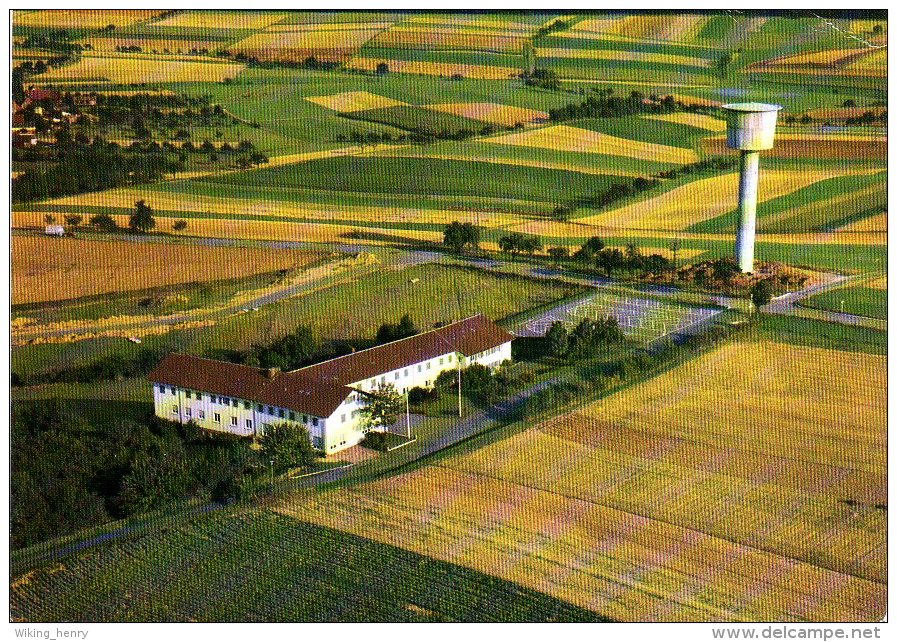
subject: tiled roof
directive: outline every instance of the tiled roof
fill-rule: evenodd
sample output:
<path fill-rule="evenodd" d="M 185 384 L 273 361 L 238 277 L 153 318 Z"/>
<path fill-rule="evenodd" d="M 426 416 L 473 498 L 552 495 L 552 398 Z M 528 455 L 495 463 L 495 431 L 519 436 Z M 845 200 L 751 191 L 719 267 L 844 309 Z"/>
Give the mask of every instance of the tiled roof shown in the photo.
<path fill-rule="evenodd" d="M 272 379 L 264 369 L 173 353 L 165 357 L 148 376 L 150 381 L 283 407 L 321 417 L 329 417 L 350 393 L 347 385 L 452 352 L 471 356 L 510 341 L 513 337 L 484 316 L 479 315 L 404 339 L 340 357 L 289 372 L 277 373 Z"/>

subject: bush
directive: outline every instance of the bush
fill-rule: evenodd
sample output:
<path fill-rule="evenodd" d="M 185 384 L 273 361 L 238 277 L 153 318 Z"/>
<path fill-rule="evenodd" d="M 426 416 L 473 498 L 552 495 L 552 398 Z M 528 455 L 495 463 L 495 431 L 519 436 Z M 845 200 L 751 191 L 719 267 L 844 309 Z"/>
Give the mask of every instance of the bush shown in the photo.
<path fill-rule="evenodd" d="M 266 464 L 273 459 L 275 472 L 281 473 L 293 468 L 308 466 L 314 462 L 315 454 L 306 428 L 294 423 L 284 422 L 274 426 L 265 432 L 261 439 L 261 452 Z"/>
<path fill-rule="evenodd" d="M 363 446 L 370 449 L 379 451 L 386 452 L 388 445 L 388 441 L 385 433 L 377 431 L 373 431 L 366 434 L 360 443 Z"/>
<path fill-rule="evenodd" d="M 418 405 L 438 400 L 440 394 L 438 389 L 428 389 L 420 387 L 413 387 L 408 392 L 408 401 L 410 405 Z M 438 387 L 440 384 L 439 376 L 436 382 Z M 446 373 L 441 373 L 440 376 Z"/>

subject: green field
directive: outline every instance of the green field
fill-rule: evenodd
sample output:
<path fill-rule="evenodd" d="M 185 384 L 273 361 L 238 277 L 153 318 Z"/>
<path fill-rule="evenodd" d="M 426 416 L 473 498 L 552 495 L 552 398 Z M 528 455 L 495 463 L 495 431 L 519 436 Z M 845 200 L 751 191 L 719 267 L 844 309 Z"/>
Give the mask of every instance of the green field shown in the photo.
<path fill-rule="evenodd" d="M 45 567 L 11 580 L 11 616 L 26 621 L 132 622 L 137 621 L 181 622 L 188 621 L 442 622 L 461 621 L 603 621 L 597 614 L 503 580 L 377 542 L 265 512 L 252 510 L 236 512 L 220 511 L 167 528 L 152 530 L 63 561 L 61 567 Z"/>
<path fill-rule="evenodd" d="M 319 190 L 365 194 L 411 194 L 486 197 L 510 201 L 525 201 L 553 204 L 563 200 L 592 196 L 614 182 L 615 177 L 608 175 L 588 175 L 570 171 L 506 165 L 501 166 L 473 161 L 419 158 L 360 157 L 355 156 L 322 159 L 291 165 L 205 179 L 204 182 L 229 185 Z"/>
<path fill-rule="evenodd" d="M 888 303 L 888 294 L 886 290 L 857 286 L 832 290 L 815 295 L 803 301 L 801 305 L 822 310 L 840 312 L 879 319 L 887 319 Z"/>
<path fill-rule="evenodd" d="M 463 131 L 470 132 L 478 132 L 485 126 L 482 122 L 450 114 L 443 113 L 415 106 L 396 106 L 383 108 L 358 111 L 343 115 L 354 120 L 361 120 L 388 125 L 399 129 L 432 135 L 451 136 Z"/>
<path fill-rule="evenodd" d="M 570 124 L 579 127 L 622 138 L 689 149 L 694 149 L 697 140 L 710 134 L 707 130 L 687 125 L 645 118 L 632 117 L 628 118 L 615 118 L 585 119 L 574 121 Z"/>
<path fill-rule="evenodd" d="M 759 231 L 771 233 L 821 231 L 830 230 L 887 209 L 887 172 L 883 171 L 876 174 L 845 176 L 822 180 L 786 195 L 759 203 L 757 209 L 757 227 Z M 698 232 L 733 232 L 737 226 L 738 212 L 734 210 L 725 215 L 697 224 L 688 229 Z"/>

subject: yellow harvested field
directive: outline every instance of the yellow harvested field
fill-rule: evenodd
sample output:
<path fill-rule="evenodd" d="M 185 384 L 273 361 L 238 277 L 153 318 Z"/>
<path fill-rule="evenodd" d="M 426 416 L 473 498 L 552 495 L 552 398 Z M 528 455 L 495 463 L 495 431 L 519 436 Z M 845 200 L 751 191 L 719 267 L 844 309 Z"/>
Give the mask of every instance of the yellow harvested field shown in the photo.
<path fill-rule="evenodd" d="M 722 106 L 722 102 L 700 97 L 682 94 L 668 94 L 672 96 L 675 101 L 688 105 L 697 105 L 715 107 Z"/>
<path fill-rule="evenodd" d="M 22 11 L 15 11 L 13 15 L 13 26 L 44 27 L 67 29 L 101 29 L 111 24 L 120 27 L 151 19 L 161 14 L 164 10 L 43 10 L 26 12 Z"/>
<path fill-rule="evenodd" d="M 391 72 L 410 74 L 450 77 L 457 75 L 471 79 L 507 79 L 517 77 L 521 71 L 517 68 L 482 65 L 475 65 L 396 60 L 384 58 L 371 58 L 355 56 L 348 65 L 349 68 L 371 71 L 376 70 L 378 64 L 386 62 Z"/>
<path fill-rule="evenodd" d="M 579 220 L 601 227 L 658 230 L 682 230 L 696 223 L 723 215 L 733 210 L 737 201 L 738 173 L 730 173 L 693 181 L 647 200 L 637 202 Z M 780 197 L 824 179 L 843 175 L 839 172 L 812 169 L 807 171 L 789 170 L 763 170 L 760 175 L 759 195 L 763 201 Z"/>
<path fill-rule="evenodd" d="M 228 78 L 233 78 L 245 68 L 243 64 L 228 62 L 211 62 L 154 57 L 150 55 L 136 55 L 115 54 L 107 56 L 92 56 L 84 55 L 74 64 L 58 67 L 36 77 L 42 81 L 63 82 L 76 81 L 106 81 L 118 84 L 199 82 L 220 82 Z"/>
<path fill-rule="evenodd" d="M 528 131 L 506 134 L 483 140 L 491 143 L 577 152 L 622 156 L 650 161 L 686 164 L 697 161 L 697 155 L 691 150 L 615 137 L 590 130 L 563 125 L 559 125 Z"/>
<path fill-rule="evenodd" d="M 252 30 L 262 29 L 287 17 L 286 13 L 252 11 L 188 11 L 165 18 L 153 25 L 161 27 L 179 27 L 201 29 L 229 29 Z"/>
<path fill-rule="evenodd" d="M 408 243 L 421 240 L 442 243 L 443 232 L 420 230 L 400 230 L 389 228 L 362 228 L 347 222 L 343 224 L 321 224 L 317 223 L 260 221 L 247 219 L 237 220 L 191 219 L 185 231 L 172 233 L 179 236 L 252 240 L 268 240 L 325 243 L 343 242 L 348 240 L 375 245 L 385 245 L 399 243 Z M 12 216 L 12 228 L 40 229 L 43 224 L 43 215 L 14 212 Z M 128 214 L 111 216 L 121 228 L 126 226 L 129 218 Z M 157 224 L 169 229 L 175 218 L 157 217 Z"/>
<path fill-rule="evenodd" d="M 623 62 L 634 62 L 655 63 L 706 68 L 711 67 L 712 61 L 702 58 L 681 55 L 621 50 L 566 48 L 538 48 L 538 57 L 543 58 L 605 60 Z"/>
<path fill-rule="evenodd" d="M 120 292 L 189 282 L 228 279 L 302 266 L 318 258 L 317 253 L 289 250 L 274 252 L 265 249 L 220 247 L 167 243 L 91 240 L 17 235 L 12 237 L 12 301 L 16 304 L 68 299 L 111 292 Z"/>
<path fill-rule="evenodd" d="M 528 33 L 499 29 L 470 29 L 434 28 L 422 26 L 397 26 L 380 33 L 371 43 L 377 47 L 403 48 L 484 50 L 518 53 L 522 51 L 523 44 L 528 38 Z"/>
<path fill-rule="evenodd" d="M 480 103 L 453 103 L 426 105 L 426 108 L 437 111 L 461 116 L 497 125 L 512 127 L 518 122 L 522 124 L 547 121 L 549 113 L 542 111 L 487 102 Z"/>
<path fill-rule="evenodd" d="M 869 112 L 875 115 L 880 115 L 888 110 L 886 106 L 869 106 L 867 107 L 855 107 L 823 108 L 811 109 L 806 112 L 813 120 L 837 120 L 860 117 Z"/>
<path fill-rule="evenodd" d="M 364 25 L 340 26 L 334 29 L 308 29 L 302 26 L 293 25 L 291 29 L 274 29 L 254 34 L 228 47 L 231 52 L 242 52 L 264 58 L 314 56 L 328 58 L 337 57 L 342 58 L 352 54 L 366 42 L 378 34 L 380 29 Z"/>
<path fill-rule="evenodd" d="M 587 19 L 578 22 L 560 35 L 565 37 L 568 33 L 594 37 L 618 36 L 634 40 L 668 42 L 675 42 L 679 44 L 691 44 L 691 40 L 696 36 L 707 21 L 708 17 L 692 14 L 682 14 L 678 15 L 638 15 L 603 18 Z"/>
<path fill-rule="evenodd" d="M 733 343 L 600 402 L 486 446 L 413 471 L 349 487 L 302 494 L 279 502 L 277 512 L 471 568 L 545 593 L 612 618 L 626 621 L 683 620 L 745 621 L 790 620 L 855 621 L 880 619 L 886 610 L 887 512 L 886 441 L 886 357 L 761 342 Z"/>
<path fill-rule="evenodd" d="M 888 224 L 888 216 L 886 211 L 882 213 L 876 214 L 848 224 L 837 229 L 840 232 L 887 232 Z"/>
<path fill-rule="evenodd" d="M 668 114 L 645 115 L 644 118 L 690 126 L 714 132 L 721 132 L 726 131 L 727 125 L 726 121 L 712 117 L 707 115 L 687 112 L 676 112 Z"/>
<path fill-rule="evenodd" d="M 845 68 L 854 71 L 866 71 L 878 74 L 886 75 L 888 58 L 887 55 L 887 49 L 883 48 L 868 54 L 859 57 L 849 63 Z"/>
<path fill-rule="evenodd" d="M 335 111 L 348 113 L 365 110 L 407 105 L 407 103 L 371 93 L 364 91 L 355 91 L 323 96 L 308 96 L 305 100 Z"/>

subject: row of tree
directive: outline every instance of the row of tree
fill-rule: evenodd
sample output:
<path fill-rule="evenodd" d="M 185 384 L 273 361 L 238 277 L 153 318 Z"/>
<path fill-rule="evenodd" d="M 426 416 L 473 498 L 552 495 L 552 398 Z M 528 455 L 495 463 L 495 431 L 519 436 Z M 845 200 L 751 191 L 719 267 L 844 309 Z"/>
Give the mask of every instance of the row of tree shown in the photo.
<path fill-rule="evenodd" d="M 657 101 L 646 101 L 643 93 L 634 90 L 625 98 L 612 95 L 612 90 L 607 90 L 596 96 L 590 96 L 580 103 L 569 104 L 562 107 L 549 109 L 549 117 L 552 122 L 559 122 L 573 119 L 588 118 L 600 118 L 629 116 L 644 113 L 671 113 L 677 111 L 677 104 L 674 98 L 669 95 Z"/>

